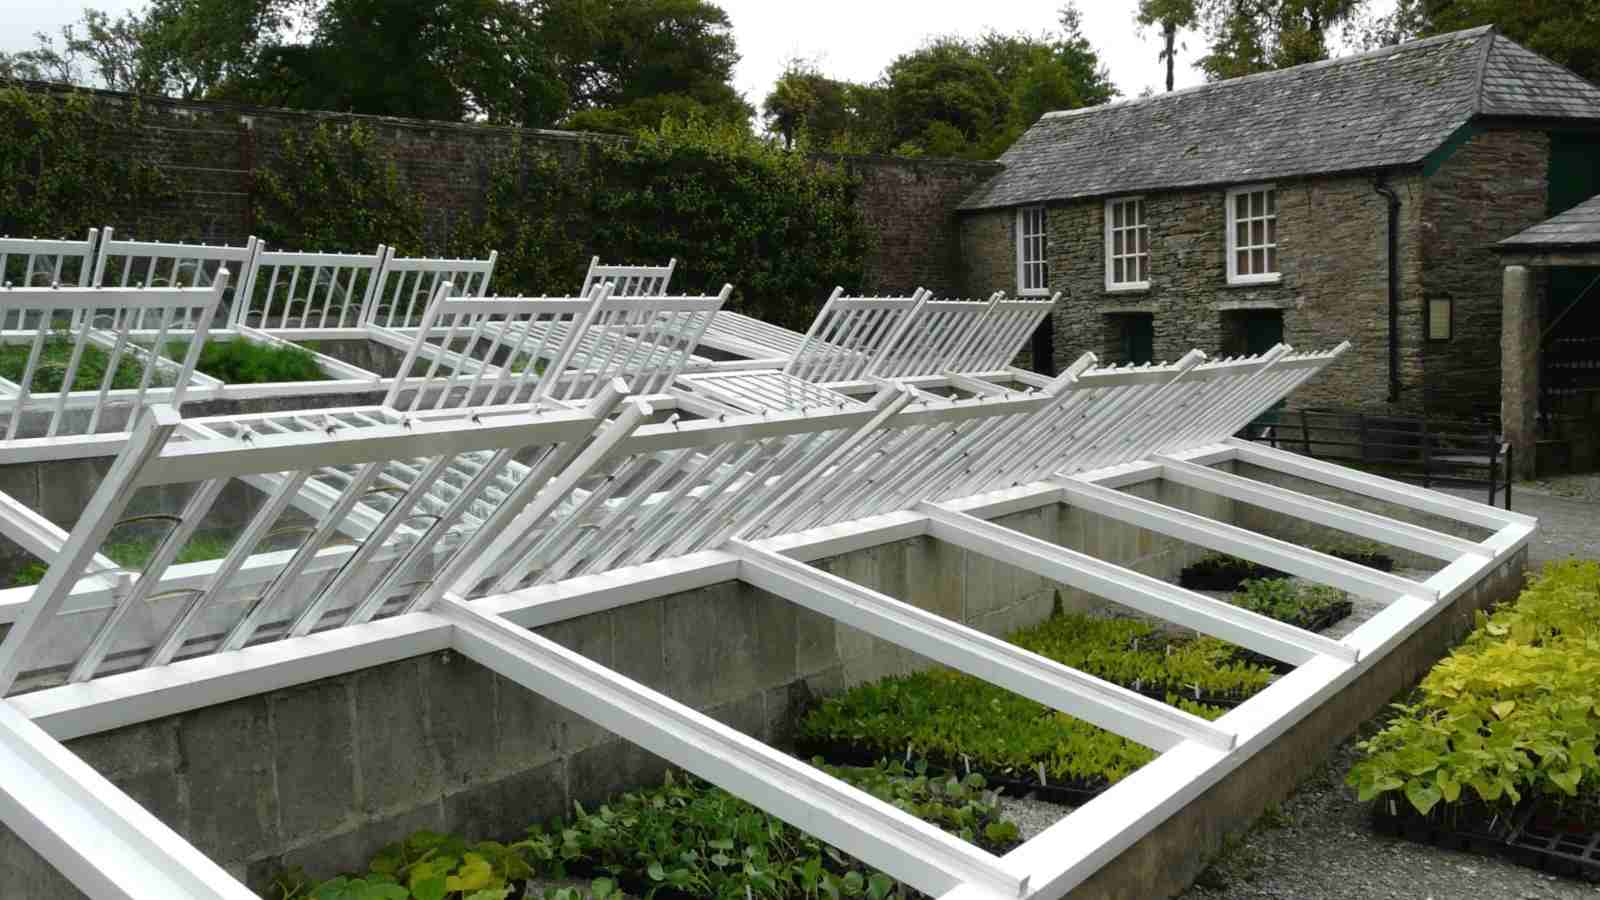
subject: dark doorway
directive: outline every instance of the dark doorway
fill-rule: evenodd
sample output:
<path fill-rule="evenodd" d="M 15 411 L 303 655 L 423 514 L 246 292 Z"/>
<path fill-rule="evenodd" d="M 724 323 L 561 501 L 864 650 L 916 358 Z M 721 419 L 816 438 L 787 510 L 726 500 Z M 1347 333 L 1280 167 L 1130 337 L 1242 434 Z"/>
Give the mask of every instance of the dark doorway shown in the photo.
<path fill-rule="evenodd" d="M 1282 311 L 1277 309 L 1228 310 L 1222 314 L 1222 354 L 1227 356 L 1258 355 L 1266 352 L 1283 341 L 1284 328 Z"/>

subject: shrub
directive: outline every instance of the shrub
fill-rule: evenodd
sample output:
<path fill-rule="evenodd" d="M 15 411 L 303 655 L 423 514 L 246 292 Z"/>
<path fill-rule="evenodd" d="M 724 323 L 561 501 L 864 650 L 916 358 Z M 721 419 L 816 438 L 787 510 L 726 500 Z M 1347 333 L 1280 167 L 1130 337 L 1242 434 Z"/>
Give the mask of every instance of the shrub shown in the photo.
<path fill-rule="evenodd" d="M 669 772 L 659 787 L 619 795 L 592 812 L 576 803 L 574 817 L 531 826 L 524 841 L 469 843 L 455 836 L 422 831 L 381 850 L 361 876 L 344 876 L 312 885 L 298 872 L 279 877 L 274 895 L 279 900 L 502 900 L 519 883 L 531 878 L 589 877 L 594 900 L 608 900 L 624 891 L 647 896 L 662 892 L 732 900 L 860 897 L 877 900 L 903 891 L 893 879 L 715 787 L 694 778 Z M 1018 843 L 1016 826 L 1001 819 L 997 795 L 985 789 L 982 777 L 931 779 L 924 772 L 893 764 L 862 768 L 836 768 L 817 763 L 825 772 L 990 851 L 1001 854 Z"/>
<path fill-rule="evenodd" d="M 1123 778 L 1155 757 L 1149 749 L 975 677 L 941 668 L 862 685 L 822 702 L 800 720 L 799 737 L 813 746 L 848 747 L 895 758 L 914 754 L 959 772 L 969 768 L 1004 777 L 1098 789 Z M 1168 702 L 1207 718 L 1216 718 L 1224 710 L 1178 697 L 1184 695 L 1247 697 L 1265 687 L 1273 677 L 1271 670 L 1234 660 L 1234 647 L 1211 638 L 1174 642 L 1145 620 L 1062 615 L 1010 636 L 1011 642 L 1059 662 L 1128 687 L 1164 696 Z"/>
<path fill-rule="evenodd" d="M 1304 628 L 1313 629 L 1323 627 L 1349 614 L 1352 606 L 1345 593 L 1335 588 L 1283 578 L 1257 579 L 1245 581 L 1229 601 L 1235 605 L 1259 614 Z"/>
<path fill-rule="evenodd" d="M 196 364 L 196 370 L 230 384 L 251 384 L 316 381 L 328 379 L 312 353 L 298 346 L 257 344 L 243 339 L 225 341 L 207 341 Z M 174 344 L 170 354 L 174 359 L 182 359 L 187 350 L 187 344 Z"/>
<path fill-rule="evenodd" d="M 53 334 L 45 340 L 30 389 L 34 393 L 51 393 L 59 391 L 64 384 L 73 348 L 73 342 L 64 334 Z M 110 354 L 98 347 L 89 345 L 82 352 L 72 385 L 73 391 L 98 391 L 110 360 Z M 0 377 L 19 383 L 24 374 L 31 349 L 29 344 L 0 345 Z M 114 389 L 135 389 L 140 385 L 143 369 L 139 362 L 125 352 L 119 361 L 110 386 Z M 171 380 L 158 371 L 151 376 L 151 385 L 171 384 Z"/>
<path fill-rule="evenodd" d="M 1427 816 L 1437 805 L 1463 802 L 1467 791 L 1490 807 L 1515 805 L 1526 796 L 1569 798 L 1582 794 L 1600 798 L 1600 761 L 1595 752 L 1600 723 L 1600 563 L 1571 561 L 1547 566 L 1515 602 L 1478 617 L 1478 628 L 1424 679 L 1413 702 L 1395 705 L 1398 714 L 1380 733 L 1359 745 L 1366 756 L 1351 769 L 1348 780 L 1364 801 L 1402 795 L 1417 812 Z"/>

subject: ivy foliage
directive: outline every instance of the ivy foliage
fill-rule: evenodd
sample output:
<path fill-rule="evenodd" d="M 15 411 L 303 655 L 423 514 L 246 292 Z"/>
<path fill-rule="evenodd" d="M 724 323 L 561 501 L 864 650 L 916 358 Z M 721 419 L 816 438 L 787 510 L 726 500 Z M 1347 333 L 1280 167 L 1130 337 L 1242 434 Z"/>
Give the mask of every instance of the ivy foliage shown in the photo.
<path fill-rule="evenodd" d="M 737 288 L 735 308 L 774 323 L 803 329 L 834 284 L 858 290 L 868 245 L 867 229 L 855 203 L 858 180 L 840 165 L 810 158 L 726 125 L 667 120 L 658 130 L 642 132 L 634 142 L 609 144 L 603 148 L 594 187 L 595 208 L 593 245 L 602 258 L 663 262 L 670 257 L 680 260 L 684 288 L 710 292 L 729 282 Z"/>
<path fill-rule="evenodd" d="M 396 164 L 382 151 L 373 128 L 358 121 L 348 123 L 324 121 L 306 131 L 287 130 L 278 136 L 266 162 L 254 170 L 255 198 L 254 212 L 259 236 L 273 249 L 336 252 L 365 252 L 382 243 L 407 256 L 423 250 L 423 207 L 420 197 L 403 182 Z"/>
<path fill-rule="evenodd" d="M 136 100 L 115 107 L 97 103 L 86 93 L 44 94 L 9 85 L 0 90 L 0 185 L 0 235 L 82 238 L 89 228 L 115 221 L 127 221 L 175 197 L 171 179 L 152 163 L 132 155 L 104 153 L 106 145 L 126 139 L 127 132 L 143 125 L 147 113 Z"/>
<path fill-rule="evenodd" d="M 1466 802 L 1473 796 L 1490 807 L 1510 807 L 1528 796 L 1600 799 L 1600 760 L 1595 749 L 1600 730 L 1600 562 L 1568 561 L 1547 566 L 1516 601 L 1487 616 L 1479 612 L 1477 629 L 1423 680 L 1414 702 L 1395 705 L 1399 715 L 1381 732 L 1359 745 L 1366 755 L 1347 776 L 1364 801 L 1399 794 L 1424 816 L 1439 806 Z"/>

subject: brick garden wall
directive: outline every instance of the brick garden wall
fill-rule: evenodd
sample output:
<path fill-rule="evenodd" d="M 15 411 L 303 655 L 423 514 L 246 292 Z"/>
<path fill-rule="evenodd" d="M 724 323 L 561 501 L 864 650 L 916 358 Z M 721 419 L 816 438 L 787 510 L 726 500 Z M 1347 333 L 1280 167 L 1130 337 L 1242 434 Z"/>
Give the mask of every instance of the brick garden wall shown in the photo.
<path fill-rule="evenodd" d="M 104 152 L 137 156 L 157 164 L 175 180 L 180 199 L 157 209 L 129 210 L 112 224 L 122 236 L 140 239 L 238 243 L 253 232 L 251 171 L 267 159 L 285 131 L 308 131 L 321 122 L 361 122 L 373 130 L 382 149 L 394 160 L 404 183 L 423 197 L 426 239 L 438 243 L 461 218 L 476 215 L 494 155 L 519 140 L 578 165 L 587 145 L 618 138 L 582 133 L 187 102 L 96 91 L 98 101 L 119 109 L 138 102 L 150 117 L 146 126 L 130 126 Z M 961 259 L 953 211 L 955 204 L 998 169 L 994 163 L 878 157 L 826 157 L 847 167 L 862 179 L 859 201 L 862 214 L 876 235 L 861 285 L 845 286 L 866 291 L 906 293 L 921 285 L 947 295 L 961 287 Z M 833 285 L 818 285 L 816 301 L 823 299 Z M 498 290 L 518 290 L 515 285 L 497 285 Z M 693 259 L 679 264 L 692 269 Z"/>
<path fill-rule="evenodd" d="M 1427 385 L 1425 404 L 1430 415 L 1461 416 L 1478 412 L 1499 413 L 1503 262 L 1492 248 L 1495 243 L 1547 218 L 1550 144 L 1544 132 L 1496 129 L 1477 134 L 1455 152 L 1427 180 L 1423 202 L 1424 297 L 1453 301 L 1453 338 L 1448 342 L 1423 342 L 1422 349 Z"/>

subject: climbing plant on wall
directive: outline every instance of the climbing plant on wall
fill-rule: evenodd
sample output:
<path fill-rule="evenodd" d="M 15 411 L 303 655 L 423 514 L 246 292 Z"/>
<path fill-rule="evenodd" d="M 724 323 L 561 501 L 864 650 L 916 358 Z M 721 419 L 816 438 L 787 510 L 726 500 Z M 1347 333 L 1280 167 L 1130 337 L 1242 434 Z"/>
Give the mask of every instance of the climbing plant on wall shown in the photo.
<path fill-rule="evenodd" d="M 112 106 L 97 103 L 85 93 L 50 94 L 27 91 L 17 87 L 0 87 L 0 188 L 0 235 L 81 238 L 88 229 L 113 222 L 132 223 L 144 212 L 175 197 L 171 180 L 158 166 L 135 153 L 106 154 L 103 149 L 144 124 L 145 110 L 134 100 Z"/>
<path fill-rule="evenodd" d="M 402 254 L 416 254 L 424 249 L 421 199 L 404 182 L 394 161 L 382 150 L 372 129 L 361 123 L 322 122 L 305 132 L 286 131 L 275 139 L 266 159 L 254 171 L 256 232 L 274 249 L 317 251 L 368 252 L 379 243 L 394 247 Z"/>
<path fill-rule="evenodd" d="M 642 132 L 635 141 L 602 147 L 594 189 L 593 247 L 604 259 L 651 261 L 679 258 L 685 288 L 711 291 L 726 282 L 736 285 L 735 308 L 773 322 L 804 328 L 833 285 L 859 290 L 868 244 L 868 231 L 855 202 L 858 180 L 842 166 L 811 158 L 726 125 L 667 121 L 659 130 Z"/>

